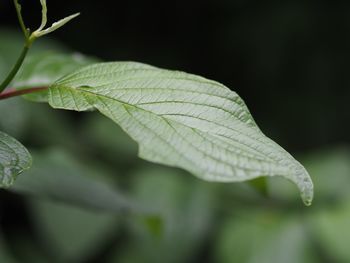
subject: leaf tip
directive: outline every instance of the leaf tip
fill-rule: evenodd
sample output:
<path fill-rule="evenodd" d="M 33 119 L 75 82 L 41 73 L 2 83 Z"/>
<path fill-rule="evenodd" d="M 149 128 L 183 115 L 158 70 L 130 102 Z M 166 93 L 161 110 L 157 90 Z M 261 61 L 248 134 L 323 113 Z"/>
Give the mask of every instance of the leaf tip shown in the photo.
<path fill-rule="evenodd" d="M 304 173 L 303 174 L 303 180 L 297 184 L 300 190 L 301 196 L 303 203 L 307 206 L 311 206 L 313 199 L 314 194 L 313 183 L 310 176 L 306 170 L 307 169 L 303 168 Z"/>
<path fill-rule="evenodd" d="M 311 182 L 311 187 L 309 186 L 306 188 L 304 188 L 301 194 L 301 196 L 303 203 L 307 206 L 311 206 L 313 199 L 313 187 Z"/>

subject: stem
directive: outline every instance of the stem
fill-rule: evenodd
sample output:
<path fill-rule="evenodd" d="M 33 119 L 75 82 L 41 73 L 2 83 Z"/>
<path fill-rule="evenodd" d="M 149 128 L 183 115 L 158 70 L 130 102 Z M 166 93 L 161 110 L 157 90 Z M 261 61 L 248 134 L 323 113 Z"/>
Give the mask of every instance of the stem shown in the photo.
<path fill-rule="evenodd" d="M 26 56 L 29 49 L 29 47 L 26 43 L 23 48 L 21 53 L 16 63 L 6 78 L 0 85 L 0 93 L 8 86 L 15 76 L 20 68 Z"/>
<path fill-rule="evenodd" d="M 35 88 L 22 89 L 24 90 L 8 89 L 7 91 L 0 93 L 0 100 L 6 99 L 9 98 L 23 95 L 38 92 L 43 91 L 48 89 L 48 87 L 33 87 Z"/>
<path fill-rule="evenodd" d="M 29 31 L 26 27 L 24 23 L 23 18 L 21 12 L 21 6 L 18 2 L 18 0 L 14 0 L 13 2 L 14 2 L 15 7 L 19 23 L 24 34 L 26 41 L 28 41 L 30 32 Z"/>
<path fill-rule="evenodd" d="M 4 91 L 14 78 L 22 65 L 30 47 L 35 39 L 35 38 L 31 39 L 29 29 L 27 29 L 24 23 L 23 18 L 21 12 L 21 6 L 18 2 L 18 0 L 13 0 L 14 3 L 16 11 L 20 26 L 24 34 L 25 39 L 25 43 L 20 55 L 17 60 L 15 64 L 10 72 L 3 82 L 0 85 L 0 93 Z"/>

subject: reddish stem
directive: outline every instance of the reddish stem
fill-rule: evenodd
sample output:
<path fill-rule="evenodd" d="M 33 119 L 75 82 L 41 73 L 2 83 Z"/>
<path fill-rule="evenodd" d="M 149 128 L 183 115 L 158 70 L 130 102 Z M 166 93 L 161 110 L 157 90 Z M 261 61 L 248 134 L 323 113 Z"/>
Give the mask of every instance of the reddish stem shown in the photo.
<path fill-rule="evenodd" d="M 46 87 L 33 87 L 35 88 L 30 88 L 21 90 L 17 90 L 13 88 L 10 88 L 1 93 L 0 94 L 0 100 L 6 99 L 12 97 L 28 94 L 45 90 L 48 88 Z"/>

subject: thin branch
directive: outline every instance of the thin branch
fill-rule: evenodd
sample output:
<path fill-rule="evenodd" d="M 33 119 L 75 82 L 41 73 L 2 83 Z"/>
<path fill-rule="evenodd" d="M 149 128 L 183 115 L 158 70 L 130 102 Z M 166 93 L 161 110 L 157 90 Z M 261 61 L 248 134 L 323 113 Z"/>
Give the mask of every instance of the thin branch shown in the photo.
<path fill-rule="evenodd" d="M 6 99 L 9 98 L 33 93 L 43 91 L 48 89 L 48 87 L 33 87 L 35 88 L 30 88 L 21 90 L 17 90 L 12 88 L 8 89 L 1 93 L 0 94 L 0 100 Z"/>
<path fill-rule="evenodd" d="M 22 30 L 25 37 L 26 42 L 28 45 L 29 36 L 30 32 L 29 31 L 26 27 L 24 23 L 21 11 L 21 6 L 18 2 L 18 0 L 14 0 L 14 4 L 15 6 L 18 19 L 19 22 Z"/>
<path fill-rule="evenodd" d="M 8 86 L 15 76 L 20 68 L 26 56 L 29 49 L 30 48 L 26 45 L 25 44 L 20 55 L 18 59 L 17 60 L 16 64 L 15 64 L 10 72 L 3 82 L 0 85 L 0 92 L 2 92 Z"/>

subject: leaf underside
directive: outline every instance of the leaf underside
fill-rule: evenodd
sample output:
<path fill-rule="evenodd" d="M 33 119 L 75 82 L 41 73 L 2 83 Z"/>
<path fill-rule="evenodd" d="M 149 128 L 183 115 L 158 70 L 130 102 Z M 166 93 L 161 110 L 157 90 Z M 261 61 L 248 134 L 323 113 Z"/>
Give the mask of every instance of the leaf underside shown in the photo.
<path fill-rule="evenodd" d="M 51 107 L 79 111 L 83 111 L 96 109 L 121 126 L 139 145 L 139 157 L 154 162 L 184 168 L 200 178 L 210 181 L 227 182 L 233 182 L 249 180 L 261 176 L 282 176 L 294 182 L 298 187 L 305 205 L 311 204 L 313 193 L 313 184 L 307 172 L 301 164 L 282 148 L 263 134 L 255 123 L 244 102 L 237 94 L 221 84 L 198 76 L 176 71 L 164 70 L 144 64 L 133 62 L 112 62 L 108 63 L 100 63 L 84 67 L 60 79 L 49 87 L 48 98 Z"/>
<path fill-rule="evenodd" d="M 25 147 L 15 139 L 8 135 L 0 131 L 0 187 L 8 187 L 13 184 L 14 181 L 19 174 L 31 166 L 31 156 Z"/>

